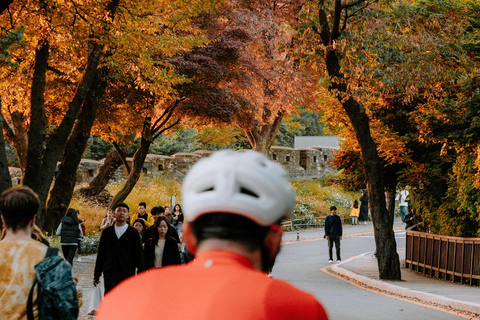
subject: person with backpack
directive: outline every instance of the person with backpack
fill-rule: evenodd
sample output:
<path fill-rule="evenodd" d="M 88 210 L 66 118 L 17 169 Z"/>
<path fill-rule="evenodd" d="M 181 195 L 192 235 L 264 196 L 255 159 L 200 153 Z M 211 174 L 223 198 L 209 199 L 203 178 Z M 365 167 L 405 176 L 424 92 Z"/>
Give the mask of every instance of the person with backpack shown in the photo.
<path fill-rule="evenodd" d="M 29 188 L 25 186 L 7 189 L 0 194 L 0 213 L 2 222 L 6 229 L 5 237 L 0 242 L 0 314 L 3 319 L 34 319 L 33 309 L 37 309 L 37 318 L 44 319 L 78 319 L 79 303 L 73 277 L 71 265 L 58 255 L 58 249 L 48 247 L 39 241 L 32 239 L 32 233 L 35 223 L 35 219 L 40 203 L 37 195 Z"/>
<path fill-rule="evenodd" d="M 66 213 L 57 229 L 57 235 L 59 235 L 61 239 L 60 241 L 62 249 L 63 254 L 66 260 L 72 265 L 76 250 L 79 244 L 79 239 L 83 238 L 83 234 L 78 218 L 76 209 L 69 208 Z"/>

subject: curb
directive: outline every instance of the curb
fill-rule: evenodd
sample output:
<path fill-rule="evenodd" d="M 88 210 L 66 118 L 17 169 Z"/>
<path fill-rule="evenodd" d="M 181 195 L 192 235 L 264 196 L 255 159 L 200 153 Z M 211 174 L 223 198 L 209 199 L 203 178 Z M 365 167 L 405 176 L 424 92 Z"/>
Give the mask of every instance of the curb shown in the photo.
<path fill-rule="evenodd" d="M 345 278 L 353 280 L 359 283 L 372 288 L 409 299 L 417 299 L 432 304 L 438 305 L 444 308 L 451 309 L 455 309 L 463 312 L 467 312 L 476 314 L 480 314 L 480 304 L 469 302 L 461 301 L 438 295 L 419 291 L 402 287 L 385 281 L 372 279 L 353 272 L 342 267 L 342 265 L 360 257 L 373 254 L 373 252 L 368 252 L 350 258 L 330 267 L 331 271 Z"/>

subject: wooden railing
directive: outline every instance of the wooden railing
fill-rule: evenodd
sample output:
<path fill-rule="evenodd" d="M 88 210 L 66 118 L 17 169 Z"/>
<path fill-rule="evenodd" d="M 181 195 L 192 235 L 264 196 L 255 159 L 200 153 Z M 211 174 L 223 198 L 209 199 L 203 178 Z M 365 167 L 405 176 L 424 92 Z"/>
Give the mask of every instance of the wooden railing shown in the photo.
<path fill-rule="evenodd" d="M 465 238 L 437 235 L 429 233 L 414 231 L 407 229 L 406 234 L 406 254 L 405 259 L 406 267 L 423 274 L 453 282 L 472 285 L 476 286 L 480 286 L 480 238 Z"/>

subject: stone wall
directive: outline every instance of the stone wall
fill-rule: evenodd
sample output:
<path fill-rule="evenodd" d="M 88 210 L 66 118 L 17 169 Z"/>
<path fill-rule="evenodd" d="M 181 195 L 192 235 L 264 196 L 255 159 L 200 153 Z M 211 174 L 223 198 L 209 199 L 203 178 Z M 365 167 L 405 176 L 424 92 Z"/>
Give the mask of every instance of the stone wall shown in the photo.
<path fill-rule="evenodd" d="M 323 177 L 337 170 L 332 166 L 333 153 L 332 149 L 318 147 L 297 149 L 286 147 L 272 146 L 270 152 L 270 159 L 279 163 L 288 171 L 291 180 L 305 180 L 317 177 Z M 194 163 L 202 158 L 210 156 L 213 152 L 205 150 L 199 150 L 192 153 L 178 153 L 171 156 L 148 154 L 143 165 L 142 171 L 144 175 L 151 176 L 158 174 L 172 174 L 179 180 L 183 180 L 186 173 Z M 104 160 L 97 161 L 86 159 L 82 159 L 77 171 L 77 183 L 89 183 L 96 175 Z M 117 171 L 112 179 L 117 181 L 126 178 L 127 174 L 123 164 Z M 18 168 L 9 168 L 13 179 L 19 180 L 20 173 Z M 126 158 L 130 165 L 132 164 L 132 158 Z"/>

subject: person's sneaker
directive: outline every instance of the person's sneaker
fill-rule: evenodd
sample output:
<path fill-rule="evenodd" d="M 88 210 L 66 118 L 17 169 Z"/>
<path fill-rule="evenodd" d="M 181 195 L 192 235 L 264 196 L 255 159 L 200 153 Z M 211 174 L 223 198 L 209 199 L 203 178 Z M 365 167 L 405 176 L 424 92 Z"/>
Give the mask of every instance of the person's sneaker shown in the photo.
<path fill-rule="evenodd" d="M 81 262 L 81 257 L 79 256 L 76 261 L 79 262 Z"/>
<path fill-rule="evenodd" d="M 330 258 L 329 263 L 333 263 L 333 260 L 331 259 Z"/>
<path fill-rule="evenodd" d="M 364 224 L 367 225 L 367 222 L 365 220 Z"/>
<path fill-rule="evenodd" d="M 335 261 L 338 263 L 339 263 L 342 261 L 340 260 Z"/>

